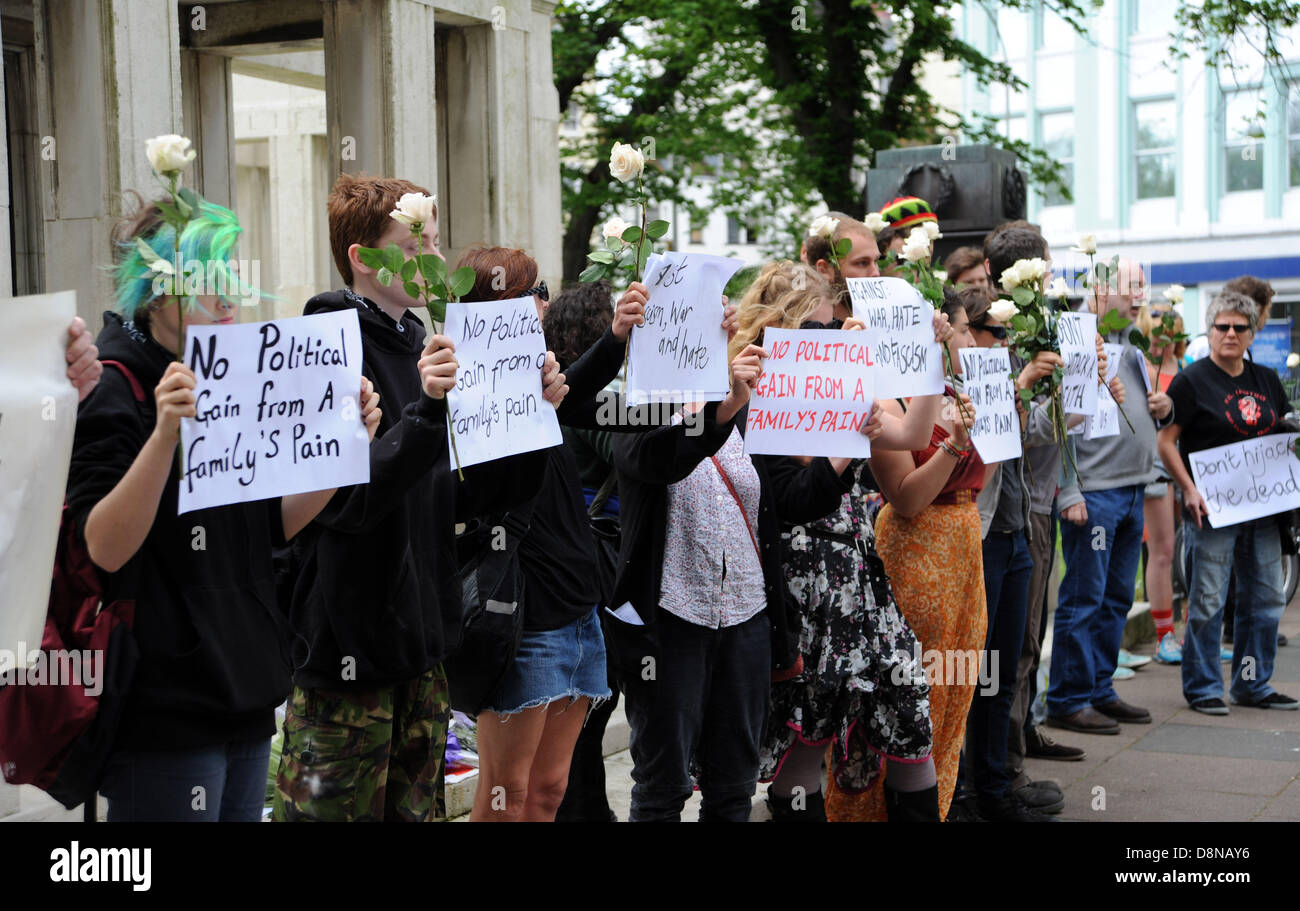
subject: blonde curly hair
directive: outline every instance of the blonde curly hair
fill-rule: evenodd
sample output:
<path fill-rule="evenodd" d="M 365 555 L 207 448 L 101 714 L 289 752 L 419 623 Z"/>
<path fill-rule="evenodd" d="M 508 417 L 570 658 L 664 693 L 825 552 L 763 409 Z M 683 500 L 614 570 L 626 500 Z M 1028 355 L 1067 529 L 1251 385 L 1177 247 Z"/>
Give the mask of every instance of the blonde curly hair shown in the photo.
<path fill-rule="evenodd" d="M 781 260 L 765 265 L 743 296 L 737 309 L 738 331 L 729 344 L 728 357 L 733 360 L 747 345 L 760 342 L 765 327 L 796 329 L 823 305 L 835 306 L 836 293 L 817 270 L 803 263 Z"/>
<path fill-rule="evenodd" d="M 1148 340 L 1152 340 L 1152 331 L 1160 326 L 1160 320 L 1152 313 L 1148 304 L 1143 304 L 1139 309 L 1134 322 L 1135 326 Z M 1185 354 L 1188 342 L 1184 340 L 1177 343 L 1174 347 L 1174 356 L 1181 361 Z M 1185 332 L 1182 316 L 1173 310 L 1174 320 L 1174 330 L 1177 334 Z"/>

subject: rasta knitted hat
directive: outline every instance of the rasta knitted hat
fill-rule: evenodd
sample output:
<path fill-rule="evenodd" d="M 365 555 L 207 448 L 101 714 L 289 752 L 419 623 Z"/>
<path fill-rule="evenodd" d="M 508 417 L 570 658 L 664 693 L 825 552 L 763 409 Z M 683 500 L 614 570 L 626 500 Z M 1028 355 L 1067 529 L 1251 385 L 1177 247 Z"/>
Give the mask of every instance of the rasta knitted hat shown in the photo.
<path fill-rule="evenodd" d="M 937 224 L 938 220 L 930 206 L 924 199 L 914 197 L 899 197 L 884 205 L 879 213 L 890 226 L 899 231 L 927 221 L 932 221 Z"/>

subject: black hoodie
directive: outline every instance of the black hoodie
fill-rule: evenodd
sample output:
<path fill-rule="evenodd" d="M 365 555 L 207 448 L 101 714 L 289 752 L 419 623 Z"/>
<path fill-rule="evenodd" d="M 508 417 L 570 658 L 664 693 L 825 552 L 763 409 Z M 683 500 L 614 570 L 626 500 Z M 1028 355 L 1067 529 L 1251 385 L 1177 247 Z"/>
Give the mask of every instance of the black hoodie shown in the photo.
<path fill-rule="evenodd" d="M 424 343 L 424 325 L 407 311 L 398 324 L 351 291 L 333 291 L 313 297 L 304 308 L 305 315 L 356 308 L 362 336 L 363 371 L 380 395 L 381 421 L 371 452 L 370 484 L 341 489 L 311 525 L 294 540 L 299 571 L 291 596 L 291 618 L 297 634 L 295 684 L 320 689 L 379 688 L 411 680 L 438 665 L 459 640 L 463 610 L 454 525 L 493 511 L 504 511 L 537 493 L 545 466 L 545 452 L 529 453 L 466 468 L 461 482 L 450 467 L 445 401 L 423 395 L 417 365 Z"/>
<path fill-rule="evenodd" d="M 272 547 L 283 541 L 279 498 L 177 514 L 178 473 L 174 458 L 153 525 L 138 552 L 116 573 L 104 574 L 105 601 L 135 598 L 134 635 L 142 654 L 118 731 L 117 749 L 150 750 L 194 748 L 269 737 L 274 733 L 273 709 L 289 694 L 290 682 L 286 624 L 276 608 Z M 79 409 L 67 487 L 69 513 L 83 536 L 87 516 L 127 473 L 154 428 L 154 389 L 174 356 L 142 331 L 109 312 L 97 341 L 100 358 L 125 364 L 144 389 L 145 403 L 138 405 L 126 376 L 110 366 Z"/>

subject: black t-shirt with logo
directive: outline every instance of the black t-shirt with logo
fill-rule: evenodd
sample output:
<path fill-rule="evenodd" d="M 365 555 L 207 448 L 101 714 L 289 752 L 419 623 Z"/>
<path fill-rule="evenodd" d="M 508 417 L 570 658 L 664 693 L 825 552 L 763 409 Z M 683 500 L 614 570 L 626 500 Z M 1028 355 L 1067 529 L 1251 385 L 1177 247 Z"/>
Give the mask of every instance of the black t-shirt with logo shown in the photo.
<path fill-rule="evenodd" d="M 1281 431 L 1278 425 L 1290 408 L 1288 397 L 1277 374 L 1273 369 L 1247 360 L 1243 362 L 1243 372 L 1235 377 L 1229 375 L 1207 357 L 1193 363 L 1175 376 L 1167 391 L 1174 404 L 1173 421 L 1182 429 L 1179 442 L 1184 462 L 1191 472 L 1187 454 Z"/>

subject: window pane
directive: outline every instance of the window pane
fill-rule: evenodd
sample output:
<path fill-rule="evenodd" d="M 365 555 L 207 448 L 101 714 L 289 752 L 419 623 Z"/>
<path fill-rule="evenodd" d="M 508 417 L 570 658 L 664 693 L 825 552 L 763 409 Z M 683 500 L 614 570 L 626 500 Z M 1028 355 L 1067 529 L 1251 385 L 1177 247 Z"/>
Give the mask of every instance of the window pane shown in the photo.
<path fill-rule="evenodd" d="M 1289 182 L 1290 186 L 1300 186 L 1300 84 L 1291 86 L 1288 108 L 1288 127 L 1289 169 L 1290 175 Z"/>
<path fill-rule="evenodd" d="M 1290 164 L 1289 169 L 1290 174 L 1289 185 L 1295 187 L 1300 186 L 1300 140 L 1296 139 L 1292 139 L 1289 143 L 1289 160 Z"/>
<path fill-rule="evenodd" d="M 1262 148 L 1257 144 L 1229 147 L 1225 150 L 1226 162 L 1226 190 L 1230 192 L 1262 189 L 1263 183 Z"/>
<path fill-rule="evenodd" d="M 1054 12 L 1049 10 L 1044 10 L 1043 14 L 1041 47 L 1045 49 L 1068 49 L 1073 47 L 1076 32 L 1067 22 Z"/>
<path fill-rule="evenodd" d="M 1171 197 L 1175 195 L 1175 154 L 1171 152 L 1161 154 L 1139 156 L 1137 160 L 1137 199 Z"/>
<path fill-rule="evenodd" d="M 1005 59 L 1021 57 L 1026 56 L 1028 49 L 1028 21 L 1025 13 L 1009 7 L 1000 7 L 997 18 L 997 27 L 1002 46 L 1005 50 Z"/>
<path fill-rule="evenodd" d="M 1262 94 L 1256 89 L 1228 93 L 1224 97 L 1225 187 L 1227 192 L 1263 189 L 1263 160 L 1264 114 Z"/>
<path fill-rule="evenodd" d="M 1072 158 L 1074 150 L 1074 119 L 1072 111 L 1041 115 L 1041 121 L 1044 150 L 1057 160 Z"/>
<path fill-rule="evenodd" d="M 1058 187 L 1053 186 L 1043 192 L 1043 206 L 1051 206 L 1066 205 L 1070 203 Z M 1073 191 L 1073 179 L 1074 171 L 1073 162 L 1065 163 L 1063 178 L 1066 185 Z"/>
<path fill-rule="evenodd" d="M 1175 22 L 1174 16 L 1178 5 L 1177 0 L 1133 0 L 1136 8 L 1135 21 L 1135 33 L 1144 35 L 1155 34 L 1166 34 L 1174 30 Z"/>
<path fill-rule="evenodd" d="M 1177 134 L 1175 101 L 1164 101 L 1140 103 L 1134 106 L 1136 121 L 1135 148 L 1140 151 L 1172 148 L 1176 143 Z"/>
<path fill-rule="evenodd" d="M 1257 90 L 1225 94 L 1225 141 L 1230 143 L 1264 139 L 1264 111 L 1262 94 Z"/>

